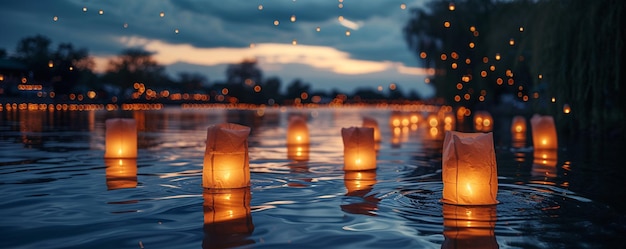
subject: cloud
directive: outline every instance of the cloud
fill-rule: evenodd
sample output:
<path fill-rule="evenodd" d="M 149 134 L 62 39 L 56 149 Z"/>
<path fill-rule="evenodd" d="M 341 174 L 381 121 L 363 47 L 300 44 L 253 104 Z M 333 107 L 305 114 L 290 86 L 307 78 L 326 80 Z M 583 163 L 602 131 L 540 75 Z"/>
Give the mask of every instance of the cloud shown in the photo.
<path fill-rule="evenodd" d="M 128 47 L 139 47 L 154 53 L 154 58 L 160 63 L 166 65 L 174 64 L 179 62 L 198 65 L 211 66 L 222 64 L 236 64 L 246 59 L 255 59 L 260 64 L 304 64 L 312 67 L 329 71 L 337 74 L 354 75 L 380 72 L 391 69 L 396 69 L 399 74 L 420 74 L 424 75 L 428 72 L 415 68 L 407 67 L 398 62 L 362 60 L 351 58 L 350 54 L 332 47 L 308 45 L 295 45 L 279 43 L 267 43 L 255 44 L 249 47 L 225 47 L 201 48 L 188 44 L 173 44 L 158 40 L 154 40 L 138 37 L 121 37 L 118 42 Z"/>

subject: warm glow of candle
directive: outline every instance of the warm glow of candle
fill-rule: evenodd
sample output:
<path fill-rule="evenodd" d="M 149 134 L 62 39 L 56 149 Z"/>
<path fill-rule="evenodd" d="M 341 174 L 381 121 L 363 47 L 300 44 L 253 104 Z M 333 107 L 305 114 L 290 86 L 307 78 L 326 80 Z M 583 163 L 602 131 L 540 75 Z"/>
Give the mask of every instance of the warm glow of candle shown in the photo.
<path fill-rule="evenodd" d="M 534 115 L 531 119 L 532 136 L 535 150 L 550 149 L 555 149 L 558 147 L 557 136 L 556 130 L 553 117 L 549 116 Z"/>
<path fill-rule="evenodd" d="M 135 119 L 126 119 L 116 118 L 106 120 L 105 125 L 106 130 L 105 135 L 105 151 L 104 158 L 137 158 L 137 125 Z"/>
<path fill-rule="evenodd" d="M 248 136 L 251 128 L 237 124 L 226 123 L 208 127 L 203 172 L 203 186 L 206 188 L 240 188 L 250 186 L 250 176 L 248 150 Z"/>
<path fill-rule="evenodd" d="M 490 113 L 486 111 L 476 111 L 474 114 L 474 128 L 476 132 L 489 132 L 493 130 L 493 119 Z"/>
<path fill-rule="evenodd" d="M 485 205 L 498 203 L 496 197 L 498 189 L 497 170 L 492 133 L 464 133 L 451 131 L 447 131 L 444 140 L 442 157 L 443 161 L 442 170 L 442 177 L 444 185 L 443 194 L 443 203 L 462 205 Z"/>
<path fill-rule="evenodd" d="M 376 154 L 374 136 L 374 129 L 367 127 L 351 127 L 349 128 L 341 128 L 342 136 L 344 147 L 344 170 L 367 170 L 376 169 Z"/>
<path fill-rule="evenodd" d="M 309 144 L 309 132 L 307 124 L 305 118 L 299 115 L 293 115 L 289 119 L 287 130 L 287 146 L 296 145 L 300 145 Z"/>

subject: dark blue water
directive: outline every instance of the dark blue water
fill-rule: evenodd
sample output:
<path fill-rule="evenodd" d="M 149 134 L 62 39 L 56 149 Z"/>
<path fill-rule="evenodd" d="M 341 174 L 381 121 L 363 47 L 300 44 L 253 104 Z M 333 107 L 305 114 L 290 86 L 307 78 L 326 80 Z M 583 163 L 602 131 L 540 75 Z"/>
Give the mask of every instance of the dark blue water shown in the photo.
<path fill-rule="evenodd" d="M 625 247 L 626 220 L 618 200 L 611 199 L 611 190 L 622 182 L 604 171 L 611 162 L 586 161 L 574 146 L 560 146 L 555 166 L 546 167 L 534 162 L 532 149 L 526 145 L 515 149 L 502 138 L 508 134 L 496 134 L 496 148 L 499 178 L 498 205 L 488 208 L 445 206 L 441 203 L 441 136 L 432 138 L 425 125 L 404 128 L 396 137 L 389 125 L 390 110 L 349 108 L 341 109 L 300 109 L 234 110 L 218 109 L 184 110 L 173 108 L 153 111 L 0 111 L 0 220 L 0 248 L 208 248 L 232 247 L 253 248 L 444 248 L 482 247 L 519 248 L 615 248 Z M 252 187 L 234 192 L 216 193 L 203 190 L 201 176 L 207 126 L 223 122 L 233 122 L 250 126 L 252 130 L 249 141 Z M 342 127 L 360 126 L 364 115 L 377 118 L 383 135 L 377 158 L 377 171 L 361 173 L 359 181 L 343 169 L 343 146 L 340 131 Z M 113 117 L 131 117 L 138 121 L 139 157 L 130 163 L 137 171 L 121 176 L 115 176 L 115 162 L 104 161 L 104 120 Z M 285 143 L 287 118 L 293 112 L 307 115 L 311 138 L 309 161 L 288 160 Z M 229 212 L 235 219 L 222 221 L 215 218 L 221 212 Z M 613 198 L 624 197 L 622 186 Z"/>

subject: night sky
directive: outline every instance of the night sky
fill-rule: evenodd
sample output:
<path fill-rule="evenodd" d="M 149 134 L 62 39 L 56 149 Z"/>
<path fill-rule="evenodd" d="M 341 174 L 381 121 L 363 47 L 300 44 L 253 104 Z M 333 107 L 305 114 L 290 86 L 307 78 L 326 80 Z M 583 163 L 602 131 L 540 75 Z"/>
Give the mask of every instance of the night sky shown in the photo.
<path fill-rule="evenodd" d="M 389 0 L 359 0 L 337 1 L 287 0 L 257 1 L 141 0 L 126 1 L 116 0 L 57 0 L 53 1 L 21 0 L 17 1 L 4 1 L 0 10 L 2 36 L 0 44 L 10 55 L 14 52 L 20 39 L 40 34 L 49 38 L 53 43 L 50 49 L 55 50 L 59 43 L 70 42 L 77 48 L 87 48 L 97 65 L 95 71 L 100 72 L 106 69 L 107 61 L 126 48 L 140 48 L 154 52 L 154 58 L 174 76 L 180 71 L 204 74 L 211 82 L 225 80 L 225 70 L 228 64 L 238 63 L 245 59 L 256 59 L 266 78 L 275 76 L 281 79 L 284 87 L 297 78 L 311 85 L 314 90 L 328 90 L 335 89 L 350 92 L 359 87 L 381 88 L 386 92 L 390 83 L 395 83 L 406 93 L 414 89 L 423 97 L 430 97 L 433 93 L 432 88 L 423 82 L 425 75 L 414 53 L 409 51 L 401 31 L 409 17 L 409 10 L 425 1 L 412 2 Z"/>

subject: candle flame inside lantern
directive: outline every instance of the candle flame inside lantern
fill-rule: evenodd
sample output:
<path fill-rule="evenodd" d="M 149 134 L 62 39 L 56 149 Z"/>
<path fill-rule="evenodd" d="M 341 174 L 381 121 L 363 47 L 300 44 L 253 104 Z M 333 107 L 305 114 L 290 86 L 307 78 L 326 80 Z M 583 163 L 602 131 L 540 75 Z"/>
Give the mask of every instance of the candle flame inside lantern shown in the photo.
<path fill-rule="evenodd" d="M 206 188 L 237 188 L 248 187 L 250 184 L 250 176 L 248 152 L 248 136 L 250 132 L 250 128 L 245 126 L 229 123 L 210 126 L 208 129 L 203 171 L 203 186 Z"/>
<path fill-rule="evenodd" d="M 554 149 L 558 148 L 557 135 L 553 117 L 552 116 L 548 116 L 534 115 L 531 119 L 532 136 L 534 145 L 534 149 L 538 150 L 547 149 Z"/>
<path fill-rule="evenodd" d="M 341 128 L 342 136 L 344 147 L 344 170 L 367 170 L 376 169 L 376 156 L 374 136 L 374 129 L 367 127 L 351 127 L 349 128 Z"/>
<path fill-rule="evenodd" d="M 444 203 L 460 205 L 484 205 L 497 204 L 496 196 L 498 191 L 497 168 L 495 160 L 495 154 L 492 133 L 464 133 L 452 131 L 447 131 L 444 140 L 442 158 L 442 176 L 444 187 L 442 200 Z"/>
<path fill-rule="evenodd" d="M 108 119 L 105 123 L 106 128 L 105 141 L 105 158 L 137 158 L 137 122 L 133 119 L 116 118 L 114 119 Z"/>

